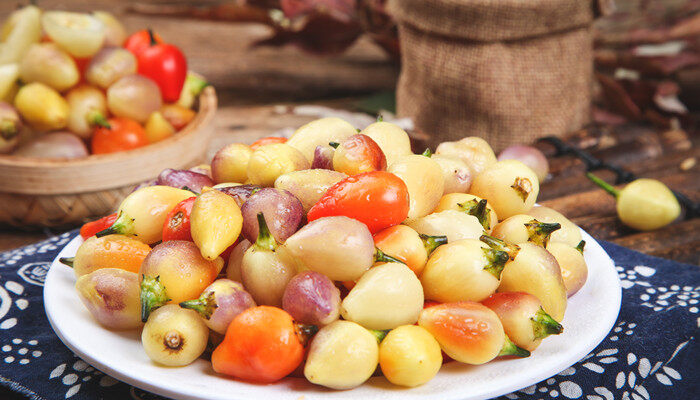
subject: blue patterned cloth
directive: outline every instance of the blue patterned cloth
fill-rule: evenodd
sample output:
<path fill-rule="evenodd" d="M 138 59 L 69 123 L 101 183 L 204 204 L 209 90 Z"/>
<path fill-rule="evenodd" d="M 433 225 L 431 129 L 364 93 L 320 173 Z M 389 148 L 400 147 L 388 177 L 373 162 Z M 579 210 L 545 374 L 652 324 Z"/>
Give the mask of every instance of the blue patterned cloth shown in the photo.
<path fill-rule="evenodd" d="M 697 266 L 687 265 L 649 256 L 608 243 L 602 243 L 615 262 L 623 287 L 622 308 L 614 328 L 598 347 L 579 362 L 555 376 L 525 389 L 503 396 L 498 400 L 513 399 L 537 400 L 542 399 L 629 400 L 670 399 L 680 400 L 699 398 L 700 352 L 697 343 L 700 320 L 700 270 Z M 0 254 L 0 384 L 6 388 L 0 392 L 0 399 L 9 390 L 32 399 L 159 399 L 163 398 L 120 382 L 100 372 L 76 356 L 61 343 L 50 327 L 44 312 L 42 297 L 43 282 L 51 262 L 62 247 L 75 236 L 77 232 L 69 232 L 40 243 Z"/>

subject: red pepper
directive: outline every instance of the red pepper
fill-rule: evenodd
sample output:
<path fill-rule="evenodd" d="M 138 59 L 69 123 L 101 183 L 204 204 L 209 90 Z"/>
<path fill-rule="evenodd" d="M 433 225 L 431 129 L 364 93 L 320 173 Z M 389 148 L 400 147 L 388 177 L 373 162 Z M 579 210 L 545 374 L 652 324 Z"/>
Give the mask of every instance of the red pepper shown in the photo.
<path fill-rule="evenodd" d="M 425 300 L 424 303 L 423 309 L 424 307 L 424 309 L 442 304 L 442 303 L 436 301 L 430 300 Z"/>
<path fill-rule="evenodd" d="M 149 144 L 146 134 L 142 126 L 137 122 L 133 120 L 125 118 L 109 118 L 108 123 L 109 127 L 97 127 L 93 133 L 91 141 L 92 154 L 102 154 L 129 150 L 147 145 Z"/>
<path fill-rule="evenodd" d="M 142 51 L 151 46 L 151 35 L 147 29 L 145 29 L 134 33 L 128 37 L 124 43 L 123 47 L 129 51 L 137 57 Z M 162 39 L 158 34 L 153 34 L 153 39 L 157 43 L 163 43 Z"/>
<path fill-rule="evenodd" d="M 114 213 L 94 221 L 88 222 L 83 225 L 80 230 L 80 234 L 84 240 L 93 236 L 98 232 L 110 227 L 114 222 L 117 218 L 117 213 Z"/>
<path fill-rule="evenodd" d="M 91 58 L 77 58 L 75 57 L 73 58 L 75 62 L 81 77 L 81 82 L 85 81 L 84 73 L 88 65 L 91 60 Z"/>
<path fill-rule="evenodd" d="M 404 182 L 394 174 L 383 171 L 373 171 L 348 177 L 329 188 L 317 203 L 308 211 L 307 218 L 309 222 L 326 216 L 346 216 L 365 223 L 373 234 L 391 226 L 399 224 L 406 219 L 409 208 L 409 199 L 408 190 Z"/>
<path fill-rule="evenodd" d="M 178 100 L 184 85 L 187 73 L 187 61 L 181 50 L 172 44 L 158 43 L 154 36 L 149 46 L 136 55 L 138 62 L 138 73 L 151 79 L 157 83 L 159 87 L 164 101 L 167 102 L 174 102 Z"/>
<path fill-rule="evenodd" d="M 165 242 L 171 240 L 181 240 L 192 241 L 190 225 L 190 215 L 196 196 L 194 196 L 184 200 L 179 203 L 168 213 L 163 226 L 162 241 Z"/>

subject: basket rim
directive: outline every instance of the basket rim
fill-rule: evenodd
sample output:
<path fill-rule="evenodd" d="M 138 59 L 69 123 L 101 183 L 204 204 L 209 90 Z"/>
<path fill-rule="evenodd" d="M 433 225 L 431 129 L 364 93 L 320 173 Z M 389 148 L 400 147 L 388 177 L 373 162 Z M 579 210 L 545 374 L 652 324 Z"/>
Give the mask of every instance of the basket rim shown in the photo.
<path fill-rule="evenodd" d="M 197 133 L 199 127 L 203 126 L 213 118 L 217 108 L 217 96 L 214 87 L 209 84 L 202 92 L 199 97 L 199 108 L 194 118 L 184 127 L 173 135 L 161 141 L 138 148 L 126 151 L 103 154 L 92 154 L 86 157 L 73 159 L 49 158 L 37 158 L 0 154 L 0 168 L 7 166 L 26 168 L 44 168 L 73 166 L 88 167 L 96 165 L 105 165 L 115 161 L 120 161 L 126 158 L 136 159 L 149 153 L 155 152 L 178 143 L 190 136 Z"/>
<path fill-rule="evenodd" d="M 62 159 L 44 159 L 10 156 L 0 157 L 0 194 L 9 194 L 39 196 L 61 196 L 108 191 L 138 184 L 154 177 L 167 166 L 184 168 L 201 159 L 215 130 L 214 120 L 218 101 L 215 89 L 208 85 L 199 96 L 199 109 L 192 121 L 174 135 L 162 141 L 128 151 L 105 154 L 92 155 L 84 158 L 68 160 Z"/>

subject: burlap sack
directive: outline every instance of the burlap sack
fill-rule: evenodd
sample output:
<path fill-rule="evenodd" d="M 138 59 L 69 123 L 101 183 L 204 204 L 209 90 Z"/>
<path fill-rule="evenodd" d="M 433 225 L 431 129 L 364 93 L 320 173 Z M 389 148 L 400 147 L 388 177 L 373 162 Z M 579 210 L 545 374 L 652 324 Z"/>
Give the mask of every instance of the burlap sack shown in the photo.
<path fill-rule="evenodd" d="M 398 23 L 402 55 L 402 69 L 397 90 L 398 115 L 412 117 L 417 130 L 428 135 L 433 143 L 475 135 L 485 138 L 497 150 L 514 143 L 529 143 L 540 136 L 561 135 L 579 128 L 588 121 L 590 111 L 592 68 L 592 40 L 591 25 L 596 13 L 591 0 L 389 0 L 390 11 Z"/>

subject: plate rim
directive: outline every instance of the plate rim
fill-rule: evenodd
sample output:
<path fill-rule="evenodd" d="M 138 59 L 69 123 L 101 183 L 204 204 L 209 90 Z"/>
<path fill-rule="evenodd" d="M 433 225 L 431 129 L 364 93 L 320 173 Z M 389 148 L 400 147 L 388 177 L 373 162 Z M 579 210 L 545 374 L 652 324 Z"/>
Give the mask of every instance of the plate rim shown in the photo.
<path fill-rule="evenodd" d="M 613 328 L 620 312 L 622 297 L 622 288 L 613 260 L 599 242 L 582 229 L 579 228 L 587 244 L 586 249 L 590 251 L 591 247 L 596 247 L 597 252 L 604 257 L 605 264 L 614 272 L 615 280 L 614 307 L 610 307 L 610 316 L 605 320 L 605 324 L 589 345 L 584 347 L 585 351 L 579 351 L 580 355 L 573 363 L 567 359 L 559 360 L 554 369 L 550 363 L 549 367 L 531 375 L 524 379 L 517 380 L 518 383 L 506 384 L 472 397 L 460 397 L 460 399 L 478 400 L 496 397 L 520 390 L 547 379 L 574 365 L 601 343 Z M 57 260 L 67 255 L 67 248 L 80 246 L 75 243 L 84 240 L 78 235 L 66 243 L 51 263 L 46 279 L 42 296 L 46 316 L 52 329 L 64 345 L 89 364 L 106 374 L 127 384 L 160 395 L 175 399 L 198 400 L 208 400 L 212 398 L 198 395 L 193 388 L 186 393 L 181 390 L 172 390 L 168 388 L 127 373 L 123 373 L 119 370 L 99 360 L 91 355 L 89 349 L 84 349 L 79 345 L 67 339 L 61 331 L 57 328 L 57 324 L 54 320 L 55 315 L 50 311 L 51 307 L 47 301 L 47 287 L 55 265 L 62 266 Z M 328 397 L 336 397 L 346 391 L 334 391 L 323 393 L 327 395 L 336 394 Z M 300 391 L 298 395 L 304 397 L 305 393 Z M 449 397 L 449 399 L 459 399 L 456 397 Z M 240 397 L 229 397 L 234 400 Z M 230 396 L 236 396 L 233 392 Z"/>

